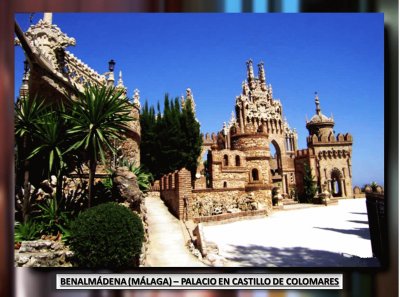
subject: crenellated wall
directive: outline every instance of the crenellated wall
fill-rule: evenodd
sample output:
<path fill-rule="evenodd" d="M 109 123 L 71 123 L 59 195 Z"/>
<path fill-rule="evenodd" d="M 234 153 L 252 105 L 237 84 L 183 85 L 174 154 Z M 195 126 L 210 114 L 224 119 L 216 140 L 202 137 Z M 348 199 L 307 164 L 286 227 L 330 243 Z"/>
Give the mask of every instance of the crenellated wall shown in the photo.
<path fill-rule="evenodd" d="M 307 144 L 310 145 L 334 144 L 340 144 L 345 145 L 352 144 L 353 138 L 351 134 L 347 133 L 343 135 L 343 134 L 339 133 L 335 136 L 332 132 L 328 135 L 322 135 L 318 136 L 314 134 L 312 135 L 307 136 Z"/>
<path fill-rule="evenodd" d="M 177 218 L 182 219 L 186 218 L 186 213 L 187 207 L 186 207 L 191 199 L 192 194 L 191 183 L 191 173 L 186 169 L 185 168 L 163 176 L 159 181 L 160 185 L 160 197 L 166 204 L 170 210 Z"/>
<path fill-rule="evenodd" d="M 229 213 L 238 213 L 264 210 L 266 214 L 271 213 L 272 207 L 271 186 L 260 183 L 254 183 L 236 187 L 232 185 L 228 187 L 195 189 L 191 189 L 191 176 L 189 171 L 185 169 L 184 169 L 165 175 L 159 180 L 160 192 L 160 196 L 173 214 L 178 218 L 183 220 L 200 218 L 206 216 L 211 216 Z"/>

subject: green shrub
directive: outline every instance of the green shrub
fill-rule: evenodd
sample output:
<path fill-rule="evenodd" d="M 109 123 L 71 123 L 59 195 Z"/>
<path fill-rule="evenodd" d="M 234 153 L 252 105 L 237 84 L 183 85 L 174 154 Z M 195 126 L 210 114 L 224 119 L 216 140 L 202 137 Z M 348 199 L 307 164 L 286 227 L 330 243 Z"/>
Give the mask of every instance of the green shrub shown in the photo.
<path fill-rule="evenodd" d="M 69 240 L 71 249 L 74 252 L 77 263 L 80 267 L 95 268 L 108 268 L 113 269 L 128 268 L 136 265 L 135 261 L 140 253 L 144 236 L 144 232 L 142 222 L 138 215 L 132 212 L 126 207 L 113 203 L 105 203 L 89 209 L 79 214 L 76 220 L 71 223 L 70 236 Z"/>
<path fill-rule="evenodd" d="M 29 220 L 25 223 L 21 223 L 17 222 L 15 223 L 14 232 L 14 242 L 28 241 L 33 240 L 39 239 L 41 230 L 42 229 L 42 225 L 38 223 L 31 220 Z"/>

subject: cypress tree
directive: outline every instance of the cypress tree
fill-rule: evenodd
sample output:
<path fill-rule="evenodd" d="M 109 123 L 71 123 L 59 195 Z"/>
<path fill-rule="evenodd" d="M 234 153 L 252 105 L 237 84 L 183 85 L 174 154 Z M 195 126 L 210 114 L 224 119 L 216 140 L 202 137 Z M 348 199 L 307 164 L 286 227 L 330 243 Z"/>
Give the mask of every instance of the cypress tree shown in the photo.
<path fill-rule="evenodd" d="M 185 154 L 186 154 L 185 158 L 186 162 L 185 166 L 191 173 L 193 182 L 195 177 L 196 171 L 198 164 L 198 157 L 200 156 L 202 144 L 202 138 L 200 132 L 200 125 L 196 119 L 194 114 L 192 105 L 190 100 L 186 100 L 184 109 L 181 116 L 183 124 L 182 123 L 185 140 L 185 144 L 183 145 Z"/>
<path fill-rule="evenodd" d="M 311 203 L 314 197 L 317 192 L 317 188 L 316 183 L 314 180 L 315 178 L 312 174 L 312 172 L 310 166 L 306 163 L 304 163 L 304 174 L 303 178 L 304 192 L 303 202 L 307 203 Z"/>
<path fill-rule="evenodd" d="M 166 94 L 164 98 L 164 109 L 162 115 L 159 102 L 157 105 L 157 116 L 155 116 L 155 110 L 146 103 L 143 108 L 140 121 L 142 131 L 141 154 L 141 159 L 142 165 L 150 171 L 157 180 L 163 175 L 184 167 L 191 171 L 193 180 L 196 172 L 197 164 L 197 160 L 201 151 L 202 139 L 200 133 L 200 126 L 196 119 L 190 102 L 186 102 L 185 108 L 181 109 L 179 98 L 172 99 Z"/>

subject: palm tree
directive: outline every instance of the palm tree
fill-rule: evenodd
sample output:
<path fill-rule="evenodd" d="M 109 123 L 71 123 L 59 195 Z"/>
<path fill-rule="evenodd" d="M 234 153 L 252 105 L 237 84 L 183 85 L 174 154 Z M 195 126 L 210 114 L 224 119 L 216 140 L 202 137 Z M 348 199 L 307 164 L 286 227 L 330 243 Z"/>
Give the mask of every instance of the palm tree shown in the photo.
<path fill-rule="evenodd" d="M 28 157 L 31 152 L 34 134 L 34 125 L 43 114 L 45 110 L 44 100 L 36 98 L 25 97 L 18 100 L 15 105 L 15 132 L 17 147 L 19 147 L 18 154 L 23 163 L 22 167 L 23 175 L 23 185 L 24 191 L 22 211 L 23 217 L 23 221 L 27 222 L 29 218 L 30 200 L 30 184 L 29 159 Z"/>
<path fill-rule="evenodd" d="M 71 129 L 66 133 L 71 135 L 73 143 L 69 150 L 74 150 L 83 149 L 86 154 L 89 170 L 89 190 L 88 205 L 90 208 L 93 195 L 94 178 L 99 156 L 105 164 L 105 149 L 107 148 L 115 153 L 115 149 L 112 145 L 112 139 L 119 139 L 129 131 L 128 122 L 135 120 L 129 115 L 131 107 L 126 99 L 121 98 L 122 92 L 112 87 L 102 86 L 88 86 L 75 100 L 70 97 L 69 101 L 71 109 L 69 113 L 65 114 L 65 118 L 71 121 Z"/>

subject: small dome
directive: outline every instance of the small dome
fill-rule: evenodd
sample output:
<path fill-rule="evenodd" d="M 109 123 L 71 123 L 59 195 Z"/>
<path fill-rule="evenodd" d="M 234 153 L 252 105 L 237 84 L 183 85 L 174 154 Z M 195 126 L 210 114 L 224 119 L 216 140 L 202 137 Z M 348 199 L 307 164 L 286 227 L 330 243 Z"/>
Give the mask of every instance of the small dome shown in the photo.
<path fill-rule="evenodd" d="M 329 122 L 333 122 L 333 119 L 332 118 L 328 118 L 328 117 L 321 113 L 317 114 L 315 114 L 308 123 L 316 123 Z"/>

